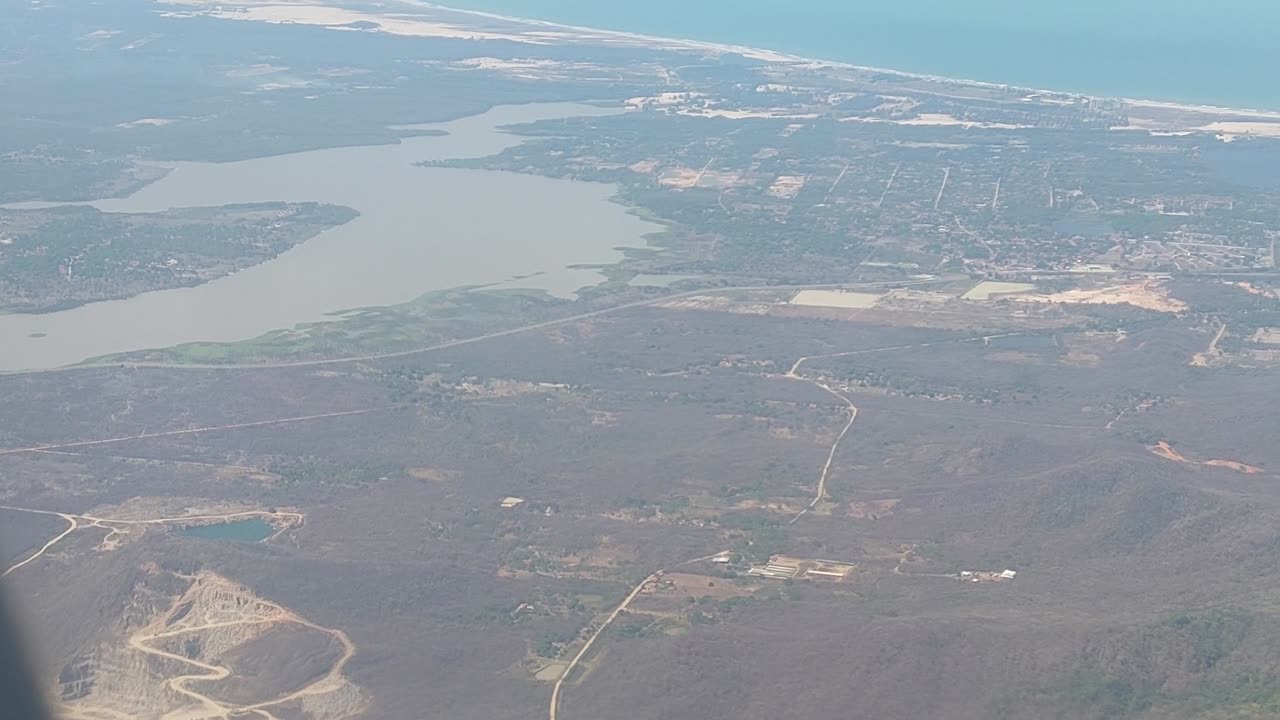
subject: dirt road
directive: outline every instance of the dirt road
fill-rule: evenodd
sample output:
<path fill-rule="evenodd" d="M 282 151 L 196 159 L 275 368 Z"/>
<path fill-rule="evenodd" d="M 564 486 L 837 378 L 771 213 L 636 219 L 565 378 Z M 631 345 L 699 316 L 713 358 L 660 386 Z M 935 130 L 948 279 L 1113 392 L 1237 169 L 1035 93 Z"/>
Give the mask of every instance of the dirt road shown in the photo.
<path fill-rule="evenodd" d="M 202 717 L 212 717 L 229 718 L 232 710 L 209 697 L 187 688 L 185 683 L 193 681 L 214 681 L 224 679 L 231 674 L 227 668 L 220 666 L 214 666 L 180 655 L 149 646 L 148 641 L 211 628 L 211 625 L 182 630 L 178 632 L 154 634 L 142 634 L 131 636 L 128 642 L 129 647 L 142 653 L 193 666 L 205 671 L 203 674 L 189 674 L 172 677 L 166 680 L 164 684 L 176 692 L 195 701 L 207 711 Z"/>
<path fill-rule="evenodd" d="M 796 360 L 788 371 L 780 377 L 809 383 L 834 396 L 846 404 L 850 417 L 831 446 L 827 459 L 820 473 L 812 501 L 793 518 L 789 524 L 793 524 L 806 514 L 818 506 L 827 496 L 826 486 L 835 457 L 840 445 L 852 428 L 858 417 L 859 410 L 849 397 L 826 384 L 820 381 L 799 374 L 801 367 L 808 361 L 819 359 L 835 358 L 907 349 L 916 349 L 937 345 L 976 342 L 988 342 L 993 339 L 1025 335 L 1025 333 L 1005 333 L 934 342 L 928 342 L 832 353 L 810 356 L 803 356 Z"/>
<path fill-rule="evenodd" d="M 827 353 L 811 356 L 801 356 L 786 374 L 787 377 L 796 377 L 796 373 L 802 365 L 812 360 L 835 358 L 894 351 L 908 349 L 917 349 L 950 344 L 958 344 L 974 342 L 988 342 L 995 339 L 1036 335 L 1036 333 L 1011 332 L 1005 333 L 946 340 L 870 348 L 850 351 Z"/>
<path fill-rule="evenodd" d="M 49 541 L 37 551 L 25 559 L 11 566 L 0 575 L 1 578 L 5 577 L 16 570 L 32 562 L 40 557 L 53 546 L 78 528 L 79 525 L 77 517 L 71 515 L 60 513 L 47 513 L 57 515 L 68 521 L 69 527 L 60 534 Z M 18 508 L 5 508 L 4 509 L 15 510 Z"/>
<path fill-rule="evenodd" d="M 240 711 L 253 711 L 264 712 L 263 708 L 279 705 L 306 697 L 333 692 L 347 682 L 342 675 L 346 666 L 355 654 L 356 646 L 344 631 L 323 627 L 311 622 L 291 611 L 276 605 L 285 613 L 288 621 L 329 635 L 338 641 L 343 648 L 343 653 L 322 678 L 299 690 L 271 701 L 241 707 Z"/>
<path fill-rule="evenodd" d="M 285 521 L 285 528 L 300 526 L 305 519 L 305 515 L 295 512 L 256 510 L 217 514 L 192 515 L 134 520 L 104 518 L 91 515 L 67 513 L 14 506 L 0 505 L 0 509 L 61 517 L 69 522 L 69 527 L 27 558 L 4 571 L 0 577 L 4 577 L 39 558 L 59 542 L 79 528 L 94 527 L 103 528 L 110 531 L 100 547 L 110 547 L 109 541 L 115 535 L 125 532 L 114 526 L 156 525 L 208 521 L 233 521 L 240 518 L 257 517 L 267 517 L 277 520 Z M 279 535 L 277 531 L 269 540 Z"/>
<path fill-rule="evenodd" d="M 355 645 L 343 631 L 320 626 L 275 603 L 257 598 L 255 604 L 263 615 L 166 630 L 174 611 L 182 605 L 180 596 L 167 613 L 155 622 L 129 638 L 129 647 L 141 653 L 193 666 L 204 672 L 179 675 L 166 679 L 164 684 L 176 692 L 196 702 L 202 710 L 199 714 L 184 710 L 171 713 L 165 717 L 220 718 L 228 720 L 251 712 L 266 718 L 275 718 L 266 708 L 286 703 L 308 696 L 324 694 L 340 689 L 346 681 L 342 674 L 356 650 Z M 332 636 L 342 645 L 343 653 L 324 676 L 300 689 L 277 698 L 259 703 L 240 705 L 220 702 L 188 687 L 188 683 L 214 681 L 229 677 L 232 673 L 227 667 L 207 663 L 153 647 L 150 642 L 208 630 L 254 624 L 282 625 L 295 624 Z"/>
<path fill-rule="evenodd" d="M 656 571 L 637 584 L 626 597 L 591 635 L 583 646 L 566 667 L 554 685 L 549 710 L 549 720 L 557 720 L 560 699 L 563 685 L 570 677 L 574 671 L 607 628 L 625 611 L 640 593 L 644 585 L 655 579 L 659 575 L 668 571 L 709 560 L 730 551 L 726 550 L 720 552 L 688 560 L 663 570 Z"/>
<path fill-rule="evenodd" d="M 179 436 L 211 432 L 285 424 L 330 418 L 361 415 L 397 409 L 401 406 L 386 406 L 382 407 L 275 419 L 206 427 L 138 434 L 113 438 L 36 446 L 31 447 L 0 450 L 0 455 L 36 452 L 43 452 L 118 443 L 139 440 Z"/>
<path fill-rule="evenodd" d="M 648 576 L 633 588 L 631 592 L 625 598 L 593 633 L 567 666 L 555 683 L 550 701 L 549 720 L 557 720 L 558 706 L 563 685 L 603 633 L 634 600 L 640 593 L 645 584 L 654 579 L 657 573 Z"/>
<path fill-rule="evenodd" d="M 853 402 L 842 393 L 819 381 L 798 374 L 799 369 L 806 361 L 820 357 L 842 356 L 853 353 L 837 353 L 829 355 L 802 357 L 795 362 L 786 374 L 778 377 L 805 382 L 816 386 L 838 398 L 846 405 L 849 412 L 848 420 L 832 444 L 816 484 L 815 495 L 809 505 L 793 518 L 789 524 L 793 524 L 824 500 L 827 496 L 826 485 L 839 446 L 852 428 L 858 417 L 859 410 Z M 660 570 L 648 576 L 633 588 L 621 603 L 614 609 L 591 635 L 571 660 L 554 684 L 550 703 L 548 720 L 556 720 L 563 686 L 606 630 L 632 603 L 645 585 L 667 570 Z M 713 554 L 687 561 L 673 567 L 680 567 L 709 560 L 728 551 Z M 911 346 L 900 346 L 896 348 L 883 348 L 879 350 L 898 349 Z"/>
<path fill-rule="evenodd" d="M 1195 354 L 1192 359 L 1190 364 L 1193 366 L 1202 367 L 1210 365 L 1212 361 L 1220 356 L 1221 352 L 1219 346 L 1227 331 L 1228 327 L 1225 322 L 1219 320 L 1219 328 L 1204 352 Z"/>
<path fill-rule="evenodd" d="M 794 524 L 803 516 L 818 506 L 827 496 L 826 485 L 837 452 L 841 443 L 852 428 L 858 417 L 859 409 L 846 395 L 823 383 L 797 374 L 797 370 L 804 359 L 796 363 L 788 373 L 782 377 L 789 379 L 802 381 L 816 386 L 836 397 L 846 404 L 849 414 L 848 420 L 831 445 L 828 455 L 817 481 L 814 497 L 808 505 L 792 518 L 788 525 Z"/>

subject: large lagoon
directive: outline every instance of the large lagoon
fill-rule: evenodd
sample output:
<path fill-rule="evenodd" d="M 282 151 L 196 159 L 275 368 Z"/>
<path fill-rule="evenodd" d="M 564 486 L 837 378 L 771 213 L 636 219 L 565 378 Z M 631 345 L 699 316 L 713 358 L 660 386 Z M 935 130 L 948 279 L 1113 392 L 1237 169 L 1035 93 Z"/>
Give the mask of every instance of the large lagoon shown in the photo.
<path fill-rule="evenodd" d="M 503 125 L 569 116 L 602 115 L 617 111 L 572 103 L 498 107 L 482 115 L 431 126 L 448 132 L 448 136 L 416 137 L 391 145 L 330 149 L 229 163 L 174 163 L 172 173 L 128 197 L 89 203 L 109 212 L 156 212 L 174 208 L 279 201 L 313 201 L 353 207 L 361 216 L 299 245 L 275 259 L 197 287 L 153 292 L 123 300 L 95 303 L 56 313 L 0 315 L 0 370 L 50 368 L 79 362 L 94 356 L 199 341 L 237 341 L 300 323 L 324 320 L 335 311 L 405 302 L 431 290 L 523 280 L 505 285 L 541 289 L 563 296 L 599 281 L 599 273 L 569 266 L 613 263 L 621 257 L 620 247 L 643 246 L 645 235 L 661 227 L 641 220 L 611 201 L 612 186 L 498 172 L 418 167 L 418 161 L 485 156 L 522 142 L 519 137 L 500 131 Z"/>

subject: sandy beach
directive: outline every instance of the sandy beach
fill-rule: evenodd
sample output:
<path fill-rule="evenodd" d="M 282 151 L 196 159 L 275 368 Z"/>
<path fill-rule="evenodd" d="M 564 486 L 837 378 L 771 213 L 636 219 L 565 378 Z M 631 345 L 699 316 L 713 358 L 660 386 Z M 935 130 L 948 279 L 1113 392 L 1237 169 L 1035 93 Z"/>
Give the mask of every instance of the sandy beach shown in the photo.
<path fill-rule="evenodd" d="M 1011 87 L 1025 93 L 1030 100 L 1060 105 L 1065 100 L 1113 100 L 1123 102 L 1134 117 L 1131 128 L 1153 131 L 1197 131 L 1232 136 L 1280 137 L 1280 112 L 1129 98 L 1105 98 L 1049 89 L 1011 86 L 996 83 L 860 65 L 784 53 L 762 48 L 603 29 L 459 8 L 416 0 L 393 0 L 408 11 L 375 13 L 344 8 L 318 0 L 157 0 L 161 4 L 185 8 L 170 15 L 193 15 L 274 23 L 308 24 L 343 30 L 373 30 L 407 36 L 483 40 L 499 40 L 543 46 L 562 43 L 603 44 L 723 55 L 734 54 L 764 62 L 790 65 L 810 69 L 826 69 L 894 76 L 902 79 L 955 87 L 1000 90 Z M 483 27 L 416 14 L 407 9 L 485 20 Z M 529 28 L 492 29 L 493 21 Z"/>

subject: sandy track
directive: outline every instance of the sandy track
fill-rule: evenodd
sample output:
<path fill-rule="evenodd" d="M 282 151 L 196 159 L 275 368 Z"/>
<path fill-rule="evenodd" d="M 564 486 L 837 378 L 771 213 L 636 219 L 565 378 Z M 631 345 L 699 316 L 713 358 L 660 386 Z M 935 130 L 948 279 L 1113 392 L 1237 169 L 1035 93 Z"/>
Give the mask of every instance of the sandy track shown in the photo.
<path fill-rule="evenodd" d="M 355 416 L 396 409 L 401 406 L 385 406 L 381 407 L 274 419 L 233 424 L 138 434 L 113 438 L 0 450 L 0 455 L 40 452 L 104 445 L 139 440 L 179 436 L 229 430 L 270 426 L 339 417 Z"/>
<path fill-rule="evenodd" d="M 1190 362 L 1191 366 L 1204 367 L 1210 366 L 1215 359 L 1221 357 L 1221 353 L 1219 345 L 1226 334 L 1228 327 L 1226 323 L 1219 319 L 1219 328 L 1204 352 L 1195 354 Z"/>
<path fill-rule="evenodd" d="M 116 460 L 124 462 L 145 463 L 184 466 L 222 470 L 229 470 L 248 473 L 269 473 L 265 468 L 240 465 L 204 462 L 187 460 L 153 458 L 125 455 L 94 454 L 79 452 L 52 450 L 34 450 L 30 452 L 54 455 L 74 457 L 85 457 Z"/>
<path fill-rule="evenodd" d="M 47 513 L 57 515 L 68 521 L 69 527 L 60 534 L 49 541 L 37 551 L 25 559 L 11 566 L 0 575 L 0 578 L 7 576 L 16 570 L 32 562 L 40 557 L 52 547 L 79 527 L 78 517 L 61 513 Z M 7 507 L 3 509 L 16 510 L 20 509 Z"/>
<path fill-rule="evenodd" d="M 788 373 L 781 377 L 806 382 L 812 384 L 836 397 L 846 404 L 849 414 L 848 420 L 832 444 L 816 485 L 814 497 L 809 504 L 792 518 L 788 525 L 794 524 L 802 517 L 815 508 L 827 497 L 826 485 L 837 452 L 841 443 L 852 428 L 859 415 L 859 409 L 846 395 L 819 381 L 804 377 L 796 373 L 804 358 L 796 363 Z"/>
<path fill-rule="evenodd" d="M 226 667 L 215 666 L 146 645 L 147 640 L 160 638 L 162 635 L 135 635 L 129 639 L 129 647 L 142 653 L 194 666 L 206 671 L 204 674 L 191 674 L 176 676 L 166 680 L 164 684 L 176 692 L 195 701 L 209 712 L 199 715 L 194 715 L 189 712 L 169 713 L 165 717 L 219 717 L 226 718 L 230 717 L 230 710 L 216 701 L 185 686 L 188 681 L 214 681 L 224 679 L 232 673 Z M 205 628 L 191 628 L 193 632 Z"/>
<path fill-rule="evenodd" d="M 812 360 L 835 358 L 894 351 L 900 350 L 925 348 L 940 345 L 969 343 L 974 342 L 988 342 L 995 339 L 1035 335 L 1037 333 L 1013 332 L 931 342 L 916 343 L 823 354 L 811 356 L 803 356 L 798 359 L 784 377 L 793 377 L 804 379 L 796 374 L 802 365 Z"/>

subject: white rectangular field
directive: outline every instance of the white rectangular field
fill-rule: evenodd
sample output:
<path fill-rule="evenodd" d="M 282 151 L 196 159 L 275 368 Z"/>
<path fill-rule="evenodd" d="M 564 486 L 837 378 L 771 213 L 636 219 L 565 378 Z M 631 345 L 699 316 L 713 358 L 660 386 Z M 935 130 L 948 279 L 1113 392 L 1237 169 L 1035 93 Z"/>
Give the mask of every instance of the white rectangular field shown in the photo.
<path fill-rule="evenodd" d="M 1259 328 L 1250 339 L 1255 342 L 1272 345 L 1280 345 L 1280 328 L 1269 327 Z"/>
<path fill-rule="evenodd" d="M 1028 292 L 1035 289 L 1034 284 L 992 281 L 985 281 L 980 283 L 961 296 L 964 300 L 988 300 L 995 296 L 1015 294 Z"/>
<path fill-rule="evenodd" d="M 801 290 L 788 303 L 793 305 L 855 309 L 871 308 L 882 298 L 884 294 L 839 291 L 837 290 Z"/>

